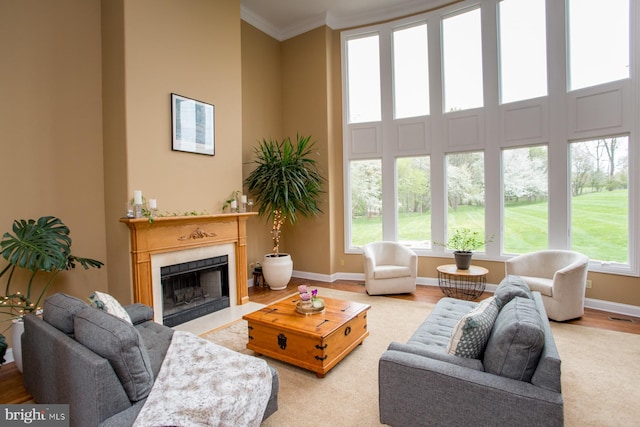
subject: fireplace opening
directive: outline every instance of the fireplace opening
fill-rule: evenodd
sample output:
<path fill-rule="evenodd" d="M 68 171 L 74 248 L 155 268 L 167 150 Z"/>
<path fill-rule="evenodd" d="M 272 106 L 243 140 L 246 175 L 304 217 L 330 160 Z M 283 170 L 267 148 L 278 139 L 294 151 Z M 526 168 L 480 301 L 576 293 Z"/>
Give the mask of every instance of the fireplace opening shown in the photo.
<path fill-rule="evenodd" d="M 160 268 L 163 302 L 163 324 L 167 326 L 172 327 L 225 308 L 230 306 L 229 292 L 228 255 L 223 255 L 215 257 L 166 266 Z"/>

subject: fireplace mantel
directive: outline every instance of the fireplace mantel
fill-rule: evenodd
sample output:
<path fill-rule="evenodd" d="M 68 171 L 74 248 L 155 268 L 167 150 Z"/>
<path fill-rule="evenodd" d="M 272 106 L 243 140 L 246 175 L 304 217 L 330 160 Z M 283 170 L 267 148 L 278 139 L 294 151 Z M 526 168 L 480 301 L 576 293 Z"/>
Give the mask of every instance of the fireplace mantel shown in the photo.
<path fill-rule="evenodd" d="M 254 211 L 246 213 L 237 213 L 210 215 L 159 217 L 150 222 L 148 218 L 121 218 L 120 222 L 125 223 L 130 230 L 134 295 L 134 301 L 153 307 L 153 289 L 151 265 L 151 255 L 156 254 L 230 243 L 234 243 L 236 254 L 236 304 L 241 305 L 249 302 L 247 277 L 246 222 L 249 217 L 257 215 Z"/>

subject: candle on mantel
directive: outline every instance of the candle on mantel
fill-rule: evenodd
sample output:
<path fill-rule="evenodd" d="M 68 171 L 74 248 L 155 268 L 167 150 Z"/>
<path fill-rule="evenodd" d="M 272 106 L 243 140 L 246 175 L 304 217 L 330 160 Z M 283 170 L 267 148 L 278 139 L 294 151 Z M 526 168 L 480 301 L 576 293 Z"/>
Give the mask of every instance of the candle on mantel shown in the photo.
<path fill-rule="evenodd" d="M 149 199 L 149 209 L 157 209 L 157 200 L 155 199 Z"/>
<path fill-rule="evenodd" d="M 236 200 L 232 200 L 231 203 L 231 209 L 237 209 L 237 202 Z"/>
<path fill-rule="evenodd" d="M 247 197 L 246 195 L 242 195 L 241 197 L 241 201 L 243 204 L 247 203 Z"/>
<path fill-rule="evenodd" d="M 141 205 L 142 203 L 142 194 L 141 190 L 134 190 L 134 204 L 137 205 Z"/>

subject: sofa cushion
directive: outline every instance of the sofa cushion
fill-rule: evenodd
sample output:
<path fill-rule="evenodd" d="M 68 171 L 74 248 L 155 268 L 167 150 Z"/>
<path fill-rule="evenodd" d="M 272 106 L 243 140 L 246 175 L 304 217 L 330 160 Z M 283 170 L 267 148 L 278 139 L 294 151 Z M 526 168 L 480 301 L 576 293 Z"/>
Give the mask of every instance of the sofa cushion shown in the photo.
<path fill-rule="evenodd" d="M 87 308 L 88 304 L 78 298 L 62 293 L 57 293 L 47 298 L 44 303 L 43 316 L 43 320 L 73 338 L 74 332 L 74 319 L 77 313 Z"/>
<path fill-rule="evenodd" d="M 494 295 L 497 299 L 498 306 L 501 308 L 510 302 L 513 298 L 518 297 L 532 299 L 531 291 L 526 281 L 519 276 L 515 275 L 507 275 L 500 283 L 496 289 Z"/>
<path fill-rule="evenodd" d="M 482 301 L 472 310 L 461 318 L 458 322 L 455 327 L 447 348 L 447 353 L 462 357 L 473 358 L 477 359 L 481 358 L 483 353 L 499 310 L 494 296 Z"/>
<path fill-rule="evenodd" d="M 486 372 L 521 381 L 530 381 L 536 369 L 544 345 L 545 335 L 541 317 L 533 300 L 515 297 L 499 313 L 488 341 L 483 360 Z"/>
<path fill-rule="evenodd" d="M 417 343 L 431 347 L 445 353 L 446 351 L 454 329 L 460 319 L 476 307 L 479 303 L 475 302 L 445 297 L 438 302 L 429 315 L 413 334 L 407 343 Z"/>
<path fill-rule="evenodd" d="M 76 340 L 97 354 L 105 358 L 109 361 L 122 384 L 129 398 L 133 402 L 143 399 L 149 394 L 154 381 L 151 364 L 140 335 L 134 326 L 121 319 L 103 311 L 88 307 L 76 315 L 74 324 L 75 328 Z"/>
<path fill-rule="evenodd" d="M 374 270 L 374 279 L 386 279 L 391 278 L 406 277 L 411 275 L 411 271 L 409 267 L 405 266 L 391 265 L 377 265 Z"/>
<path fill-rule="evenodd" d="M 96 308 L 107 312 L 128 322 L 129 323 L 133 323 L 128 313 L 120 303 L 115 298 L 108 294 L 97 291 L 94 291 L 88 298 L 92 306 Z"/>

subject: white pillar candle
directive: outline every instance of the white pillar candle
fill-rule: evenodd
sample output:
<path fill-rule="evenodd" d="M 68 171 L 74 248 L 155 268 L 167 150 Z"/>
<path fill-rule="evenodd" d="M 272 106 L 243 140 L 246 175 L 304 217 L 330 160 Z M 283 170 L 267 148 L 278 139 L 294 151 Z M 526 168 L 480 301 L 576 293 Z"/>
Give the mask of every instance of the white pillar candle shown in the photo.
<path fill-rule="evenodd" d="M 246 195 L 242 195 L 241 198 L 241 202 L 243 203 L 247 203 L 247 197 Z"/>
<path fill-rule="evenodd" d="M 142 204 L 142 194 L 141 190 L 134 190 L 134 204 L 138 205 Z"/>
<path fill-rule="evenodd" d="M 236 209 L 237 207 L 237 202 L 238 201 L 235 200 L 231 201 L 231 207 L 232 209 Z"/>
<path fill-rule="evenodd" d="M 157 200 L 155 199 L 149 199 L 149 209 L 157 209 Z"/>

